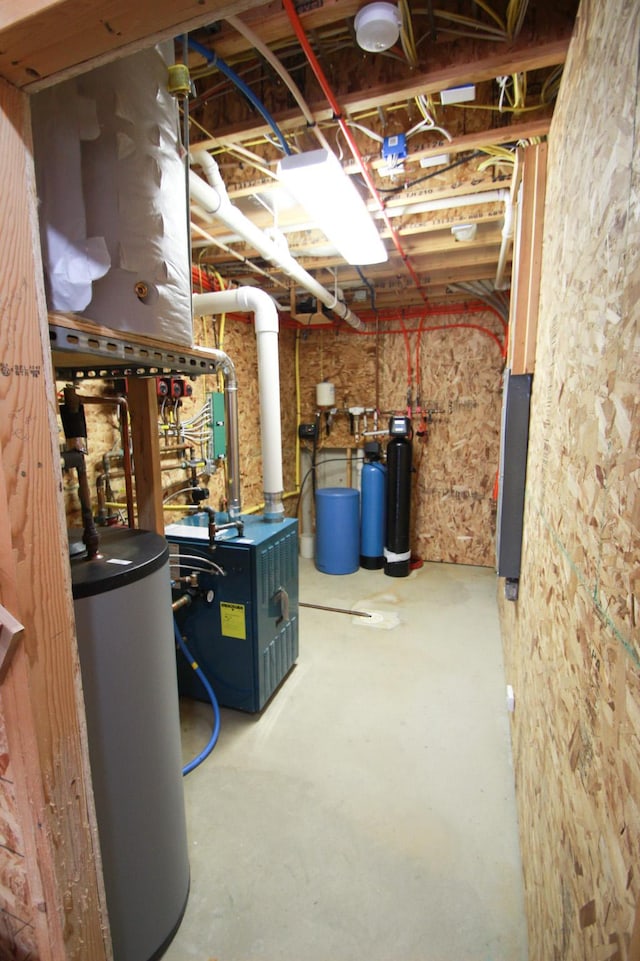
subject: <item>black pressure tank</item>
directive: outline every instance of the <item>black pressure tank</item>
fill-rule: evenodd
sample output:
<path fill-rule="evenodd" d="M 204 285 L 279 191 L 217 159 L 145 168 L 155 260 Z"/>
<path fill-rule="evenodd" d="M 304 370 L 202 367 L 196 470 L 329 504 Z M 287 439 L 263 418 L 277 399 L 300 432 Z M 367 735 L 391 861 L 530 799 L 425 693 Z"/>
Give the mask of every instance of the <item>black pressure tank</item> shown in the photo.
<path fill-rule="evenodd" d="M 401 416 L 393 416 L 390 420 L 389 428 L 390 438 L 387 445 L 387 518 L 384 557 L 384 573 L 389 576 L 404 577 L 410 573 L 410 517 L 411 495 L 412 445 L 410 440 L 411 424 L 409 418 Z"/>

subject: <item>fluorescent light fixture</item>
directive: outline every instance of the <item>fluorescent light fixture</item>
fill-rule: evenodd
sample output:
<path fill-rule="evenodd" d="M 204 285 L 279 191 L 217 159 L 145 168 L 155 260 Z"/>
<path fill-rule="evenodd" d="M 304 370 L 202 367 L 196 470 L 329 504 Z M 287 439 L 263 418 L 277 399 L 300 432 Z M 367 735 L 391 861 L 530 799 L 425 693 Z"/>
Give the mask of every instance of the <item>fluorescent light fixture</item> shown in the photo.
<path fill-rule="evenodd" d="M 476 94 L 475 85 L 471 84 L 468 84 L 442 90 L 440 94 L 441 105 L 446 105 L 471 101 L 475 100 Z"/>
<path fill-rule="evenodd" d="M 361 196 L 333 153 L 325 148 L 283 157 L 278 163 L 277 174 L 283 184 L 314 221 L 347 262 L 354 265 L 363 265 L 385 262 L 388 255 L 377 229 Z"/>

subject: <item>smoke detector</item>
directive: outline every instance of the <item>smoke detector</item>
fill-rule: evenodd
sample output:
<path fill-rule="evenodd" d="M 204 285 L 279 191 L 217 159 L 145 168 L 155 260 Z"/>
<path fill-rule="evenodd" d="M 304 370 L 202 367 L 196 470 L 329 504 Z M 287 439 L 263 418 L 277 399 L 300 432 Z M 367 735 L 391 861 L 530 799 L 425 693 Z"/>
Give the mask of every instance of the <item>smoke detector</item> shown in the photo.
<path fill-rule="evenodd" d="M 373 2 L 362 8 L 357 14 L 354 22 L 355 26 L 357 43 L 363 49 L 369 52 L 381 52 L 388 49 L 394 45 L 398 39 L 400 31 L 400 15 L 398 9 L 394 4 L 385 2 Z"/>

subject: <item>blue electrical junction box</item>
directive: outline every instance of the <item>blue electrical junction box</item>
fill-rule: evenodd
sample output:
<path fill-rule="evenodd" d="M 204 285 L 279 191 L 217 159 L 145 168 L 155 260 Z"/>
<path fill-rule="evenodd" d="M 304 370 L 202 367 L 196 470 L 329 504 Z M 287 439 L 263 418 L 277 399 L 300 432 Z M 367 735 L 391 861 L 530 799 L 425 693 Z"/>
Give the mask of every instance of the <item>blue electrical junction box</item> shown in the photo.
<path fill-rule="evenodd" d="M 403 133 L 391 136 L 384 137 L 382 148 L 382 158 L 392 165 L 400 164 L 407 156 L 407 146 L 406 137 Z"/>
<path fill-rule="evenodd" d="M 204 511 L 169 525 L 165 531 L 171 554 L 171 574 L 174 599 L 189 593 L 191 601 L 176 612 L 176 621 L 189 650 L 213 688 L 220 705 L 255 713 L 261 711 L 295 664 L 299 651 L 298 554 L 297 520 L 286 518 L 278 523 L 266 522 L 261 515 L 245 515 L 242 519 L 244 527 L 240 537 L 234 528 L 217 532 L 213 548 L 209 543 L 209 517 Z M 208 701 L 204 687 L 182 654 L 178 652 L 178 682 L 180 695 Z M 221 525 L 229 519 L 223 513 L 215 518 Z"/>

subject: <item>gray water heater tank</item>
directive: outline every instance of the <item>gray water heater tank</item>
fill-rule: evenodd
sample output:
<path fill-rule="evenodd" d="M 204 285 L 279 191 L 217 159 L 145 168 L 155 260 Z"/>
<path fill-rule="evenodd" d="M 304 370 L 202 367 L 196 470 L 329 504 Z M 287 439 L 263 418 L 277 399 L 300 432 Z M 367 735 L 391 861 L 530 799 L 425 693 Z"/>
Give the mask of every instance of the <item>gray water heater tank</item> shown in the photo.
<path fill-rule="evenodd" d="M 189 870 L 182 772 L 179 713 L 169 571 L 169 553 L 165 539 L 155 533 L 125 529 L 105 529 L 101 536 L 100 557 L 92 560 L 77 558 L 71 564 L 76 626 L 87 720 L 90 760 L 114 961 L 151 961 L 162 956 L 180 925 L 189 893 Z"/>

